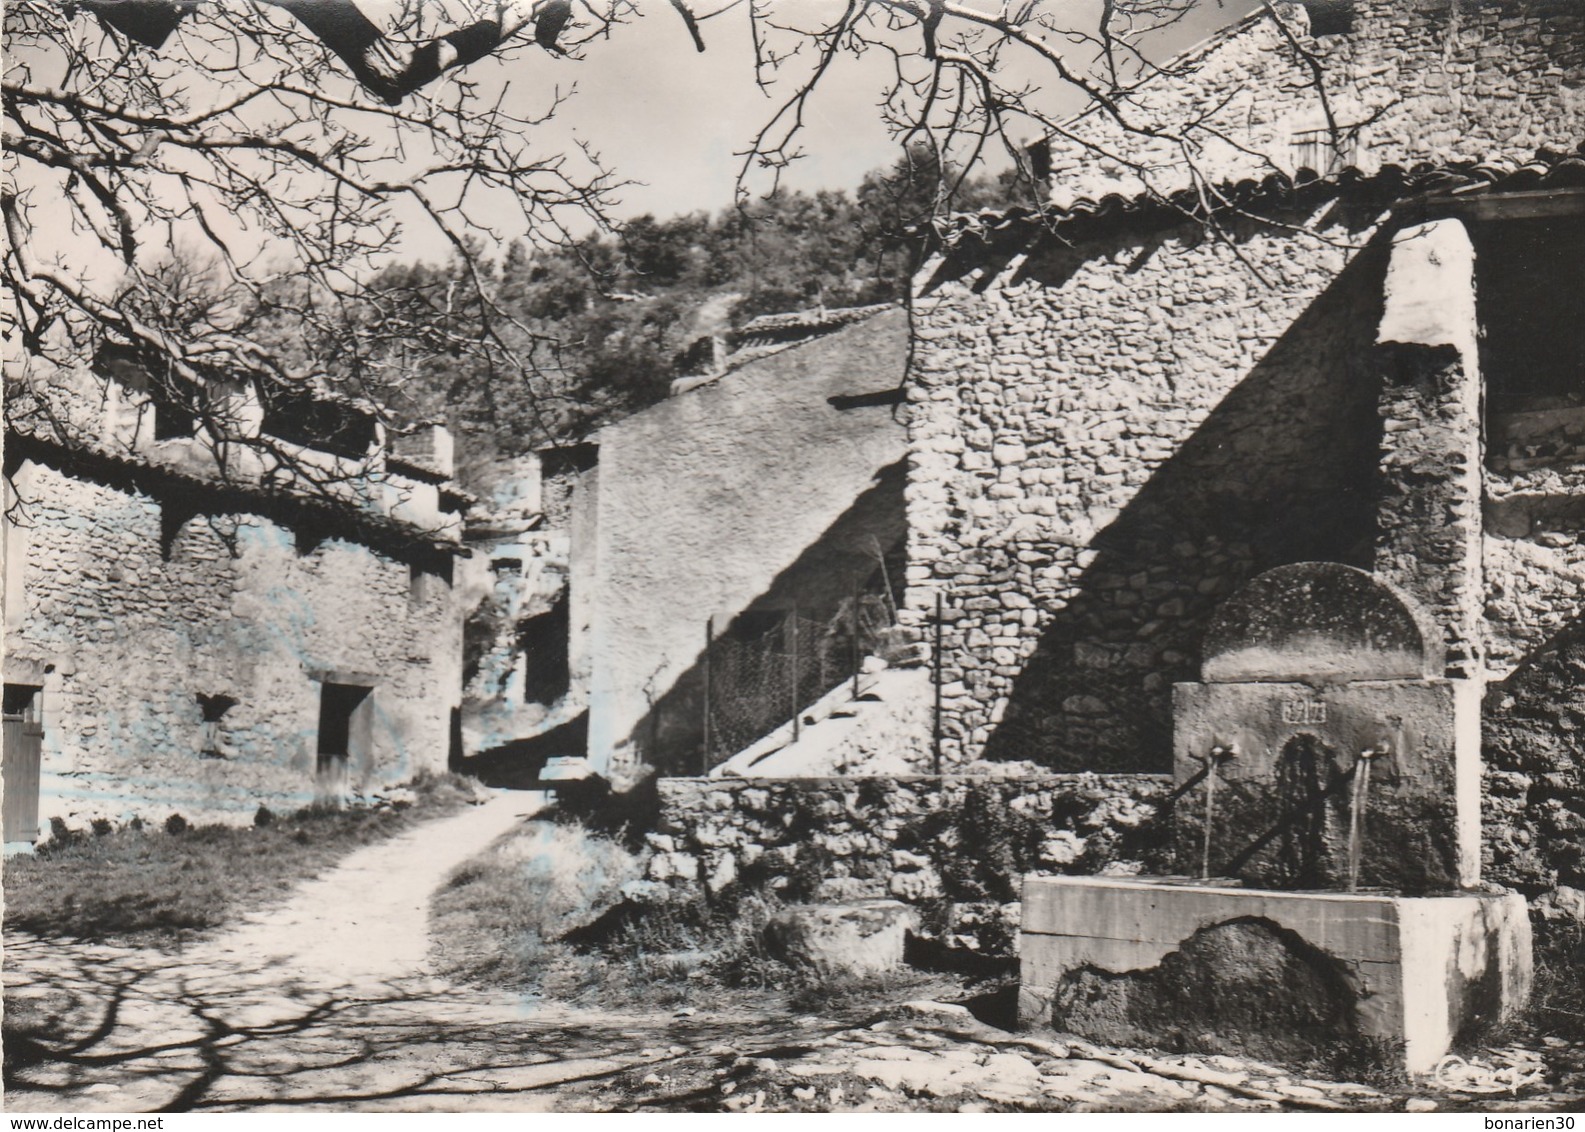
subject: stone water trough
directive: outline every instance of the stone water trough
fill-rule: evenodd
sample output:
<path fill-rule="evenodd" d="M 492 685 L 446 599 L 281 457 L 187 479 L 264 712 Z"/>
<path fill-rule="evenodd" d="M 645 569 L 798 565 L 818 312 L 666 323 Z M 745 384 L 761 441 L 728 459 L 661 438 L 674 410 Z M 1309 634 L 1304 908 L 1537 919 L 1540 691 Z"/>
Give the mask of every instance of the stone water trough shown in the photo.
<path fill-rule="evenodd" d="M 1461 1035 L 1514 1014 L 1528 997 L 1532 969 L 1529 922 L 1522 896 L 1479 891 L 1480 688 L 1475 682 L 1444 679 L 1440 631 L 1411 598 L 1364 571 L 1333 563 L 1302 563 L 1277 568 L 1254 579 L 1217 612 L 1203 647 L 1202 681 L 1174 687 L 1175 856 L 1184 876 L 1144 878 L 1028 876 L 1024 883 L 1019 1021 L 1121 1044 L 1299 1059 L 1351 1045 L 1397 1060 L 1411 1073 L 1428 1073 Z"/>

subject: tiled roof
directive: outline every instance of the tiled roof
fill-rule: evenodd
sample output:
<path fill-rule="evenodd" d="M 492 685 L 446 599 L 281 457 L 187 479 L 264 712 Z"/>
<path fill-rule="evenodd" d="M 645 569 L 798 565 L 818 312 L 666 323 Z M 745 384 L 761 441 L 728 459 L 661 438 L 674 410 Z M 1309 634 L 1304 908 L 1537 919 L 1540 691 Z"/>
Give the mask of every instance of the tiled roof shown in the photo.
<path fill-rule="evenodd" d="M 726 343 L 731 348 L 718 371 L 680 377 L 672 382 L 670 393 L 675 396 L 714 382 L 723 376 L 751 362 L 801 345 L 894 308 L 896 304 L 885 303 L 865 306 L 827 309 L 821 308 L 758 317 L 726 335 Z"/>
<path fill-rule="evenodd" d="M 8 459 L 32 459 L 71 475 L 82 476 L 114 486 L 127 485 L 155 498 L 175 497 L 192 503 L 203 513 L 241 512 L 256 514 L 291 527 L 305 522 L 340 537 L 358 541 L 374 549 L 401 552 L 417 548 L 433 553 L 468 556 L 456 539 L 441 537 L 411 523 L 366 511 L 355 503 L 288 487 L 273 487 L 202 474 L 142 459 L 81 437 L 65 441 L 47 431 L 35 431 L 19 420 L 8 421 L 5 438 Z"/>
<path fill-rule="evenodd" d="M 1053 205 L 1041 210 L 1023 207 L 954 215 L 936 227 L 939 240 L 951 247 L 975 238 L 989 243 L 1043 228 L 1072 237 L 1098 235 L 1104 230 L 1210 218 L 1216 214 L 1276 204 L 1302 207 L 1343 196 L 1365 198 L 1386 204 L 1407 198 L 1426 196 L 1466 197 L 1473 195 L 1585 188 L 1585 147 L 1573 154 L 1543 151 L 1525 163 L 1501 159 L 1411 166 L 1387 165 L 1369 173 L 1353 166 L 1324 178 L 1307 169 L 1293 176 L 1276 171 L 1263 178 L 1224 183 L 1211 190 L 1184 189 L 1169 193 L 1145 192 L 1132 196 L 1113 194 L 1096 199 L 1080 197 L 1063 207 Z"/>
<path fill-rule="evenodd" d="M 810 333 L 830 331 L 851 323 L 862 320 L 889 308 L 890 304 L 875 304 L 866 306 L 829 309 L 815 308 L 801 311 L 759 316 L 729 334 L 734 345 L 744 345 L 761 336 L 779 338 L 788 332 L 806 331 Z"/>

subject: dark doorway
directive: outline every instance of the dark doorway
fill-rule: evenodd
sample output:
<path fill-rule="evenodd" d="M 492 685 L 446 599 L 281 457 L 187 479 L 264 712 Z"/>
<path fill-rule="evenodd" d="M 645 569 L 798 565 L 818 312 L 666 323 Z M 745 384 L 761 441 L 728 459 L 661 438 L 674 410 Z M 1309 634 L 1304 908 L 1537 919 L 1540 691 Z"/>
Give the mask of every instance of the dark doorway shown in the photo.
<path fill-rule="evenodd" d="M 41 690 L 39 686 L 5 683 L 4 688 L 3 715 L 3 838 L 6 843 L 31 843 L 37 839 L 39 831 L 38 811 L 42 744 Z"/>
<path fill-rule="evenodd" d="M 351 765 L 367 766 L 371 755 L 373 688 L 366 686 L 327 682 L 322 685 L 318 731 L 317 785 L 321 799 L 334 802 L 344 799 L 348 792 Z"/>
<path fill-rule="evenodd" d="M 225 758 L 229 752 L 222 738 L 222 725 L 226 712 L 238 704 L 238 700 L 226 694 L 209 695 L 199 692 L 196 697 L 201 715 L 200 756 L 206 758 Z"/>
<path fill-rule="evenodd" d="M 523 696 L 525 702 L 552 705 L 566 695 L 570 686 L 570 664 L 569 649 L 570 621 L 568 597 L 564 592 L 547 613 L 524 620 L 519 626 L 518 647 L 523 656 L 524 673 Z"/>

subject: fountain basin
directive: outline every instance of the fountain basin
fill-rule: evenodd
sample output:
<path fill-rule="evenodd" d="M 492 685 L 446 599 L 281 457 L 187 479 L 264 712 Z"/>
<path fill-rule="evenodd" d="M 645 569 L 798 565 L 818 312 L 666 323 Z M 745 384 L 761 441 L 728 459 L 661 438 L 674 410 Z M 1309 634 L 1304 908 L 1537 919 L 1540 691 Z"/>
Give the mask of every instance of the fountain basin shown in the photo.
<path fill-rule="evenodd" d="M 1522 896 L 1463 892 L 1413 897 L 1388 893 L 1261 890 L 1174 878 L 1026 876 L 1023 893 L 1019 1019 L 1025 1029 L 1054 1029 L 1113 1044 L 1298 1059 L 1343 1045 L 1362 1046 L 1414 1073 L 1428 1073 L 1461 1035 L 1512 1016 L 1526 1002 L 1532 977 L 1530 926 Z"/>

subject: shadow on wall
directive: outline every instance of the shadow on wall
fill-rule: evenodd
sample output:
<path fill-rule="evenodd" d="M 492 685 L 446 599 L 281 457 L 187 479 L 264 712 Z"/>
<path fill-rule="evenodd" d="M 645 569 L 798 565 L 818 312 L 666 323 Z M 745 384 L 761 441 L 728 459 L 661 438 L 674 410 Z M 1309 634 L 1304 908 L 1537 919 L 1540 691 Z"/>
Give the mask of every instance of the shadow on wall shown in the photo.
<path fill-rule="evenodd" d="M 1558 885 L 1585 889 L 1585 760 L 1581 754 L 1581 737 L 1585 735 L 1585 618 L 1579 618 L 1534 652 L 1506 680 L 1488 685 L 1483 706 L 1483 875 L 1489 880 L 1512 886 L 1532 897 Z"/>
<path fill-rule="evenodd" d="M 1047 623 L 1034 653 L 1015 679 L 1003 721 L 992 733 L 981 757 L 994 761 L 1031 761 L 1056 771 L 1165 771 L 1171 768 L 1171 691 L 1173 682 L 1197 680 L 1201 638 L 1216 607 L 1248 578 L 1277 565 L 1306 560 L 1334 560 L 1368 569 L 1372 562 L 1381 424 L 1376 408 L 1380 381 L 1372 365 L 1374 338 L 1380 320 L 1386 251 L 1379 243 L 1362 251 L 1149 479 L 1116 518 L 1089 543 L 1097 557 L 1070 582 L 1079 590 Z M 1024 268 L 1024 280 L 1058 287 L 1093 250 L 1060 249 Z M 1018 549 L 1050 550 L 1039 545 L 979 551 L 993 576 Z"/>
<path fill-rule="evenodd" d="M 509 789 L 534 789 L 548 759 L 554 757 L 583 757 L 587 752 L 588 712 L 583 712 L 567 722 L 532 737 L 515 740 L 472 757 L 462 757 L 453 762 L 451 769 L 478 778 L 485 786 Z"/>
<path fill-rule="evenodd" d="M 765 630 L 769 614 L 794 608 L 828 614 L 851 602 L 856 589 L 890 581 L 895 599 L 902 582 L 901 546 L 905 528 L 904 498 L 905 464 L 901 461 L 882 470 L 871 485 L 823 534 L 776 577 L 768 589 L 728 624 L 715 624 L 716 637 L 752 637 Z M 656 699 L 629 737 L 643 759 L 664 775 L 696 775 L 704 772 L 703 723 L 705 672 L 702 648 L 688 669 Z M 707 626 L 700 624 L 697 633 L 702 646 Z M 734 752 L 717 752 L 716 762 Z"/>

